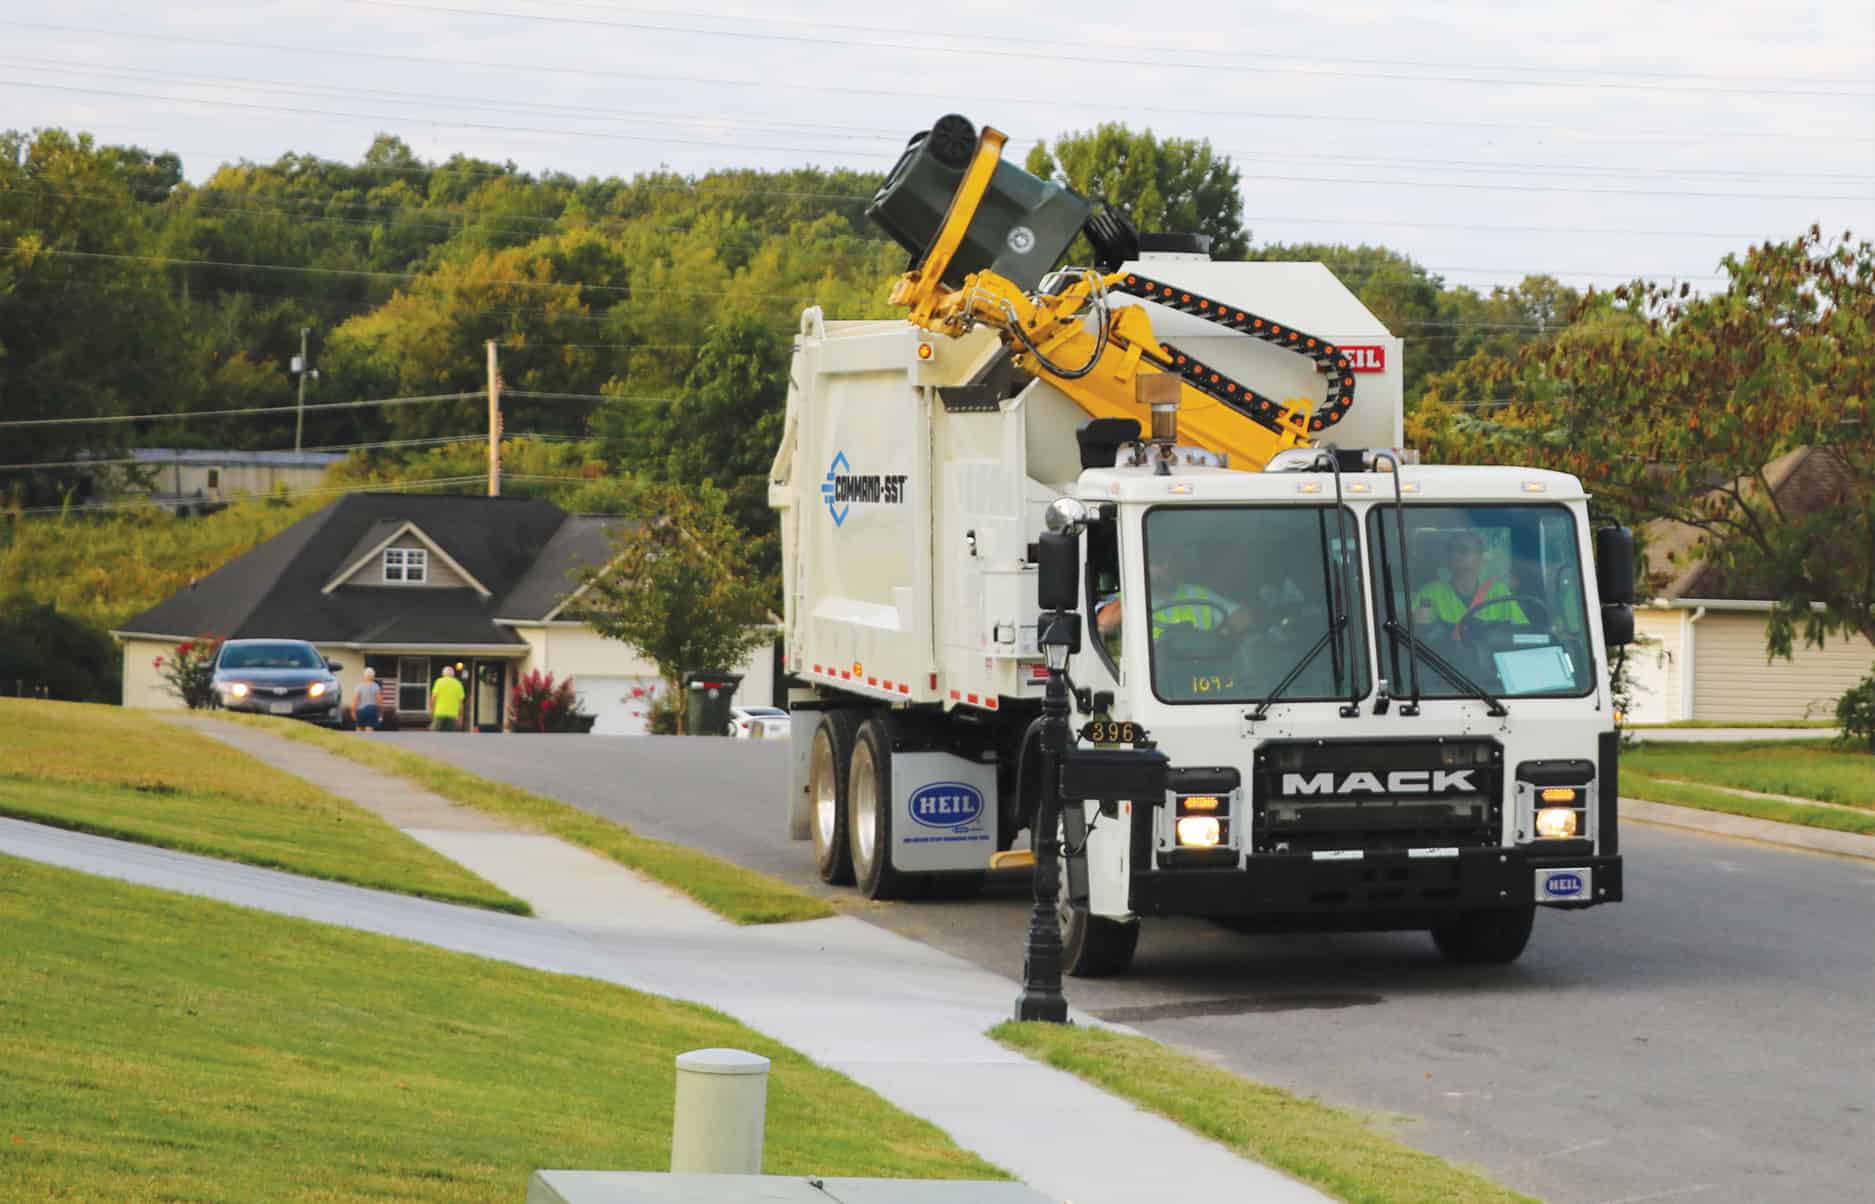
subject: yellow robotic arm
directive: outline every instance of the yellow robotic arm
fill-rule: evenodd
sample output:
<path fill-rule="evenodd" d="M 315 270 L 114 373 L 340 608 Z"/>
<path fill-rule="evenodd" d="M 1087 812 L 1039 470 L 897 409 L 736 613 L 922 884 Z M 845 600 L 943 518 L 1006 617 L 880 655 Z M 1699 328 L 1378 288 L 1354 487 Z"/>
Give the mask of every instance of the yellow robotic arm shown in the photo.
<path fill-rule="evenodd" d="M 926 254 L 896 282 L 890 297 L 919 327 L 955 337 L 980 323 L 1002 332 L 1019 368 L 1048 381 L 1094 417 L 1132 418 L 1150 432 L 1152 403 L 1177 402 L 1179 439 L 1227 456 L 1230 464 L 1255 471 L 1284 449 L 1310 445 L 1312 433 L 1338 419 L 1352 399 L 1353 379 L 1346 358 L 1331 344 L 1247 312 L 1131 272 L 1068 271 L 1049 279 L 1055 291 L 1028 292 L 987 268 L 970 274 L 954 289 L 943 280 L 983 200 L 1006 140 L 1002 133 L 986 126 Z M 1320 417 L 1308 400 L 1273 401 L 1158 339 L 1143 306 L 1108 307 L 1107 296 L 1118 293 L 1142 297 L 1311 357 L 1329 376 L 1328 400 Z"/>

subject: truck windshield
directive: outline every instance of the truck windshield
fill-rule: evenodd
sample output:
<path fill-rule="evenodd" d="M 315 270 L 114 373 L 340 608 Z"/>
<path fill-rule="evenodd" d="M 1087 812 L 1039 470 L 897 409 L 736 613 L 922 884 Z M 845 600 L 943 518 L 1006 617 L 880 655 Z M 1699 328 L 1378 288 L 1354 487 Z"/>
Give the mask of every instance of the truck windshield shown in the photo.
<path fill-rule="evenodd" d="M 1415 637 L 1467 681 L 1456 681 L 1421 657 L 1417 667 L 1421 696 L 1433 698 L 1475 696 L 1477 686 L 1499 697 L 1581 696 L 1591 689 L 1592 667 L 1575 519 L 1565 507 L 1550 505 L 1441 506 L 1408 504 L 1403 514 L 1411 581 L 1404 570 L 1393 510 L 1376 506 L 1368 516 L 1377 606 L 1376 627 L 1383 672 L 1397 696 L 1409 693 L 1410 653 L 1404 630 L 1410 604 Z"/>
<path fill-rule="evenodd" d="M 1333 506 L 1156 507 L 1145 516 L 1144 556 L 1147 567 L 1149 642 L 1154 693 L 1166 702 L 1261 702 L 1282 686 L 1282 702 L 1317 701 L 1366 695 L 1369 681 L 1364 613 L 1358 581 L 1358 519 L 1344 509 L 1340 525 Z M 1338 610 L 1347 617 L 1345 630 L 1334 632 L 1330 619 Z"/>

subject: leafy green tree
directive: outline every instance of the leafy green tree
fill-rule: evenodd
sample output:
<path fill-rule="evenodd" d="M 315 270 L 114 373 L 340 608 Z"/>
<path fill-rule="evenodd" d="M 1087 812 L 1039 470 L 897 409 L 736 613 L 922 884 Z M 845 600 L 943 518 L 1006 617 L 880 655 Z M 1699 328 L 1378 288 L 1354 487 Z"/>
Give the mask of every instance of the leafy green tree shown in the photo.
<path fill-rule="evenodd" d="M 1035 176 L 1056 181 L 1089 198 L 1104 201 L 1126 214 L 1141 231 L 1206 234 L 1212 237 L 1215 259 L 1241 259 L 1247 254 L 1251 233 L 1243 227 L 1239 172 L 1228 157 L 1219 154 L 1203 139 L 1157 138 L 1149 129 L 1138 134 L 1119 123 L 1103 123 L 1092 130 L 1062 134 L 1051 145 L 1041 142 L 1029 152 L 1024 166 Z"/>
<path fill-rule="evenodd" d="M 1509 404 L 1451 418 L 1444 456 L 1467 461 L 1531 462 L 1576 473 L 1604 506 L 1633 519 L 1667 518 L 1697 530 L 1696 555 L 1733 585 L 1776 600 L 1767 626 L 1769 654 L 1788 656 L 1798 638 L 1820 647 L 1834 633 L 1853 633 L 1875 642 L 1875 247 L 1846 233 L 1832 242 L 1814 228 L 1793 241 L 1758 246 L 1724 261 L 1728 287 L 1709 296 L 1640 282 L 1584 302 L 1577 320 L 1553 340 L 1524 349 L 1513 361 L 1480 359 L 1476 371 L 1510 394 Z M 1808 448 L 1811 459 L 1800 494 L 1766 476 L 1773 461 Z"/>
<path fill-rule="evenodd" d="M 1254 252 L 1259 260 L 1321 262 L 1396 336 L 1405 340 L 1403 374 L 1405 393 L 1410 407 L 1421 381 L 1451 364 L 1453 351 L 1442 311 L 1444 281 L 1401 253 L 1380 246 L 1310 243 L 1266 244 Z"/>
<path fill-rule="evenodd" d="M 155 206 L 138 198 L 154 189 L 149 165 L 133 153 L 96 146 L 90 138 L 48 129 L 33 136 L 0 133 L 0 410 L 9 420 L 99 417 L 130 412 L 129 403 L 163 399 L 154 409 L 177 409 L 194 397 L 195 381 L 177 350 L 184 342 L 182 318 L 161 269 L 138 257 L 149 253 Z M 121 451 L 131 441 L 129 425 L 108 424 L 26 427 L 5 432 L 6 461 L 60 462 Z M 30 503 L 50 502 L 82 484 L 81 475 L 69 467 L 0 481 Z"/>
<path fill-rule="evenodd" d="M 682 399 L 667 405 L 616 402 L 603 422 L 607 444 L 631 467 L 653 478 L 684 485 L 701 484 L 723 491 L 729 516 L 759 548 L 756 558 L 766 572 L 774 569 L 772 550 L 761 545 L 775 526 L 766 502 L 766 477 L 780 439 L 785 406 L 790 345 L 780 331 L 750 314 L 731 312 L 712 325 L 684 382 Z"/>
<path fill-rule="evenodd" d="M 684 674 L 692 670 L 735 667 L 751 652 L 773 640 L 766 594 L 750 562 L 747 541 L 726 513 L 723 493 L 710 487 L 659 484 L 643 487 L 616 534 L 611 562 L 581 574 L 585 590 L 573 608 L 601 634 L 627 643 L 655 664 L 669 694 L 681 697 Z"/>

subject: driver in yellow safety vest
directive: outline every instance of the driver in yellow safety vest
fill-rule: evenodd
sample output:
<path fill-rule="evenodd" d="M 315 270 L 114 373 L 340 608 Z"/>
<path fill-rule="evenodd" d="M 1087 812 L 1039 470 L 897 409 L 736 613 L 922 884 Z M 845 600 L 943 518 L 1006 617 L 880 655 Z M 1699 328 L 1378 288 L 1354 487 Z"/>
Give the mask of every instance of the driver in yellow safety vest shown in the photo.
<path fill-rule="evenodd" d="M 1503 577 L 1481 577 L 1484 548 L 1483 540 L 1476 533 L 1464 533 L 1454 537 L 1450 545 L 1448 566 L 1451 580 L 1437 579 L 1422 587 L 1414 596 L 1415 620 L 1423 623 L 1436 621 L 1452 627 L 1454 640 L 1460 638 L 1456 627 L 1476 606 L 1475 619 L 1526 625 L 1529 621 L 1522 608 L 1514 600 L 1485 606 L 1492 598 L 1506 598 L 1515 592 Z"/>
<path fill-rule="evenodd" d="M 1250 626 L 1250 612 L 1234 601 L 1200 584 L 1175 580 L 1181 575 L 1174 557 L 1155 547 L 1148 563 L 1149 595 L 1151 602 L 1151 638 L 1157 641 L 1169 627 L 1182 625 L 1198 630 L 1225 629 L 1239 633 Z M 1123 600 L 1114 598 L 1101 605 L 1096 611 L 1096 626 L 1099 633 L 1111 641 L 1119 635 Z"/>

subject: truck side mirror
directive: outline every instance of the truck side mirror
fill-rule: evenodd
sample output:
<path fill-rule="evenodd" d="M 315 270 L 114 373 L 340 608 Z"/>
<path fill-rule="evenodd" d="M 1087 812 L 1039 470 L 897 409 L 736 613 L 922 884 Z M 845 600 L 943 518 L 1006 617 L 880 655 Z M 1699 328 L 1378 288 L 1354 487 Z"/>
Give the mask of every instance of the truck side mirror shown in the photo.
<path fill-rule="evenodd" d="M 1038 571 L 1037 594 L 1039 607 L 1044 610 L 1075 610 L 1079 601 L 1079 540 L 1076 536 L 1051 531 L 1041 533 L 1038 548 Z"/>
<path fill-rule="evenodd" d="M 1601 614 L 1605 645 L 1611 648 L 1624 646 L 1633 642 L 1635 635 L 1635 619 L 1631 607 L 1624 604 L 1602 606 Z"/>
<path fill-rule="evenodd" d="M 1604 605 L 1616 604 L 1631 606 L 1635 600 L 1636 578 L 1634 539 L 1631 530 L 1623 526 L 1610 525 L 1599 528 L 1595 533 L 1594 550 L 1599 598 Z"/>

